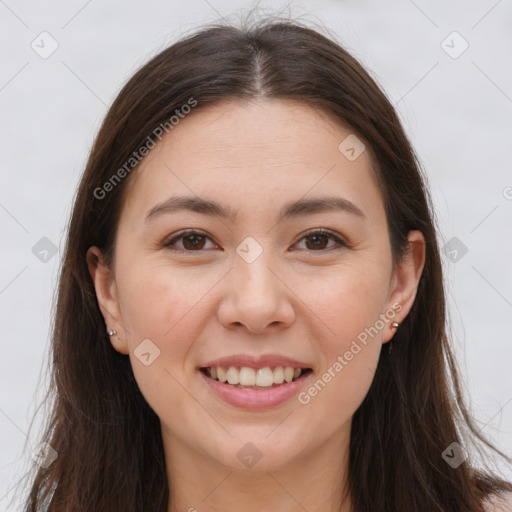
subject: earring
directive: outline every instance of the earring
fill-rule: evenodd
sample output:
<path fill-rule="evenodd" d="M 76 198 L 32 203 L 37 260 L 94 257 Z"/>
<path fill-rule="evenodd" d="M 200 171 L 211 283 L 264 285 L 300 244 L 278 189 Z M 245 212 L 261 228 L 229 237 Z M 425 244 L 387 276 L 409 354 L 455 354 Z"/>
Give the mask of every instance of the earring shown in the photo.
<path fill-rule="evenodd" d="M 392 341 L 391 339 L 389 343 L 389 347 L 388 351 L 390 355 L 392 352 L 393 344 L 392 346 Z M 397 329 L 400 324 L 397 322 L 393 322 L 391 325 L 392 328 Z"/>
<path fill-rule="evenodd" d="M 115 339 L 118 341 L 119 341 L 119 339 L 117 335 L 115 334 L 117 334 L 116 330 L 110 330 L 109 329 L 108 334 L 110 337 L 114 335 L 116 335 Z"/>

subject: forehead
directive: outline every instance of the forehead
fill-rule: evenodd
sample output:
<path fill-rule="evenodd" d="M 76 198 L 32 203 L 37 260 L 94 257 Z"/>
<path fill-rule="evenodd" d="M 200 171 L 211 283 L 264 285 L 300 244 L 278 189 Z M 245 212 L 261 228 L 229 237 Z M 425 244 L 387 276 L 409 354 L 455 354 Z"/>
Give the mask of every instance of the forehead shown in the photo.
<path fill-rule="evenodd" d="M 380 199 L 368 150 L 364 150 L 355 160 L 348 160 L 338 147 L 348 137 L 354 137 L 350 127 L 345 127 L 332 116 L 305 103 L 293 100 L 264 99 L 252 102 L 230 101 L 201 108 L 182 119 L 143 160 L 132 176 L 125 206 L 140 218 L 155 203 L 172 195 L 184 194 L 214 197 L 240 210 L 262 207 L 272 202 L 286 202 L 290 198 L 338 192 L 349 200 L 359 197 L 359 204 Z"/>

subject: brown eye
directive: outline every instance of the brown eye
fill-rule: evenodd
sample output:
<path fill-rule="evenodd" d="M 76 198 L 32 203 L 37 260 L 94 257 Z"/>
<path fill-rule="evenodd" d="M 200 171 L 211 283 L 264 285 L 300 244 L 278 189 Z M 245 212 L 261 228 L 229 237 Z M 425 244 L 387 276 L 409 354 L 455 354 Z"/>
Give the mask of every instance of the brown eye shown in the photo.
<path fill-rule="evenodd" d="M 188 235 L 184 237 L 183 238 L 183 245 L 185 249 L 195 250 L 196 249 L 202 249 L 204 245 L 205 239 L 206 238 L 200 235 Z"/>
<path fill-rule="evenodd" d="M 315 252 L 326 250 L 338 246 L 348 246 L 340 237 L 329 231 L 325 230 L 316 230 L 306 234 L 301 240 L 307 240 L 306 244 L 306 249 Z M 330 239 L 335 242 L 334 245 L 328 246 L 327 245 Z"/>
<path fill-rule="evenodd" d="M 328 244 L 329 237 L 325 235 L 321 234 L 316 234 L 318 235 L 310 235 L 307 237 L 305 237 L 306 240 L 310 239 L 311 243 L 309 246 L 306 242 L 306 246 L 310 249 L 324 249 L 326 248 L 326 244 Z"/>
<path fill-rule="evenodd" d="M 327 230 L 320 229 L 307 233 L 301 238 L 300 242 L 305 241 L 305 250 L 312 252 L 320 252 L 335 248 L 348 247 L 347 243 L 337 235 Z M 199 252 L 203 250 L 208 250 L 205 246 L 208 241 L 212 241 L 211 238 L 197 231 L 189 230 L 179 234 L 163 245 L 173 251 L 192 252 Z M 335 242 L 329 246 L 329 241 Z M 213 244 L 214 248 L 219 246 Z"/>
<path fill-rule="evenodd" d="M 190 252 L 196 252 L 205 249 L 205 245 L 207 240 L 211 240 L 210 238 L 198 232 L 194 231 L 186 231 L 188 232 L 183 232 L 166 243 L 164 245 L 172 250 Z M 179 243 L 179 242 L 181 242 L 181 247 Z"/>

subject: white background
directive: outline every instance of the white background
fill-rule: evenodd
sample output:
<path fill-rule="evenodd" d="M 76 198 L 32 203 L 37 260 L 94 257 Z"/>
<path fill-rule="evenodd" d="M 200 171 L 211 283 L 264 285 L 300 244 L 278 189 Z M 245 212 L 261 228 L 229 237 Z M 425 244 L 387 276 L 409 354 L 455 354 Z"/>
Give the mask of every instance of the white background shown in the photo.
<path fill-rule="evenodd" d="M 512 278 L 512 176 L 511 150 L 512 142 L 512 0 L 451 1 L 399 0 L 316 1 L 305 2 L 260 2 L 260 13 L 278 12 L 327 25 L 339 39 L 370 70 L 396 106 L 428 176 L 443 243 L 457 236 L 469 251 L 455 264 L 444 255 L 453 332 L 468 395 L 482 431 L 512 454 L 512 379 L 511 374 Z M 48 2 L 1 0 L 0 5 L 0 85 L 1 153 L 0 224 L 2 231 L 0 278 L 0 510 L 15 509 L 6 493 L 16 483 L 27 463 L 22 451 L 38 399 L 34 398 L 37 389 L 44 389 L 45 377 L 40 374 L 47 357 L 53 298 L 68 219 L 75 190 L 95 134 L 106 111 L 125 81 L 148 59 L 176 39 L 205 23 L 230 16 L 234 21 L 254 3 L 227 0 L 149 1 L 88 1 Z M 46 30 L 60 45 L 53 54 L 44 60 L 30 46 Z M 31 248 L 44 236 L 55 244 L 60 251 L 45 264 L 35 257 Z M 456 30 L 470 46 L 457 58 L 450 57 L 441 46 L 443 39 L 453 55 L 463 49 L 464 40 L 450 34 Z M 30 439 L 37 441 L 37 422 Z"/>

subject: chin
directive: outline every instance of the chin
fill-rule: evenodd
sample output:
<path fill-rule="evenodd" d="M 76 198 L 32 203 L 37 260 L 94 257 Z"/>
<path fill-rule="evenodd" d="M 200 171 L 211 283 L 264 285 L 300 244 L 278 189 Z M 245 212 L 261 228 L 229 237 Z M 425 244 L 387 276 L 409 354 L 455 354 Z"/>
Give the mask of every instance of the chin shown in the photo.
<path fill-rule="evenodd" d="M 234 439 L 221 448 L 221 452 L 210 453 L 210 457 L 233 471 L 242 473 L 251 472 L 271 472 L 276 471 L 292 463 L 293 459 L 302 452 L 304 440 L 302 436 L 291 436 L 289 431 L 283 431 L 284 437 L 278 436 L 273 440 L 273 434 L 268 435 L 272 429 L 258 427 L 257 429 L 249 429 L 250 433 L 246 430 L 243 435 L 232 432 Z"/>

